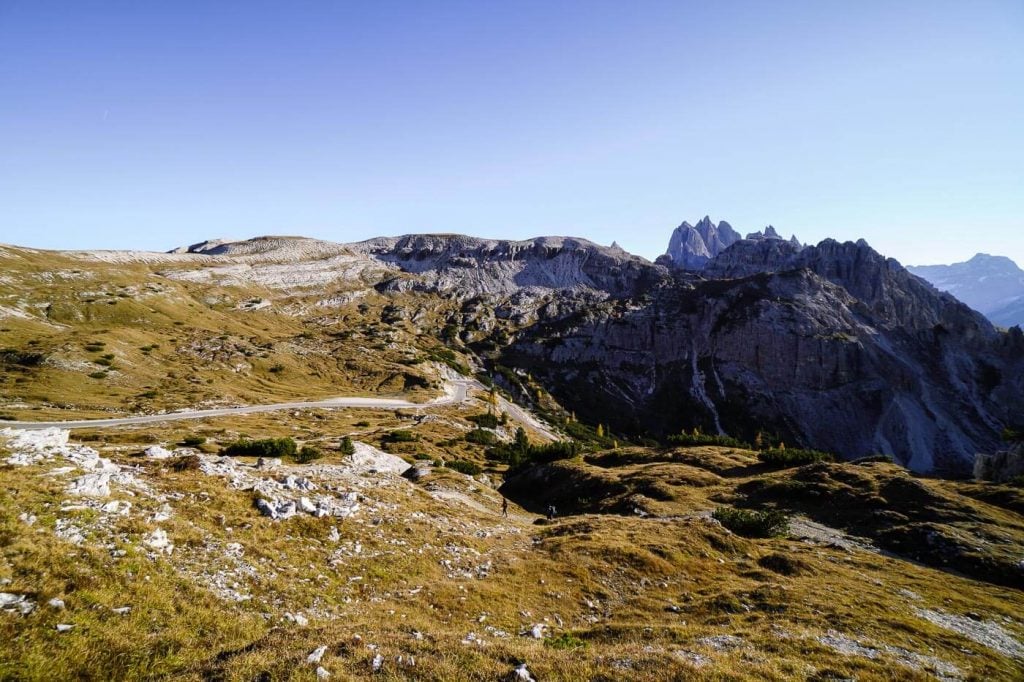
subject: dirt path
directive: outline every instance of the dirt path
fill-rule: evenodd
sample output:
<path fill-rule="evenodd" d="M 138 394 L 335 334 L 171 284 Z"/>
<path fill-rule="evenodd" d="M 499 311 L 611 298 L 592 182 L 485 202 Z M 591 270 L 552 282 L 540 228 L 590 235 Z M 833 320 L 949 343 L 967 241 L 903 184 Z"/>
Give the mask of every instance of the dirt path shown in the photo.
<path fill-rule="evenodd" d="M 457 491 L 442 489 L 426 490 L 433 498 L 448 502 L 459 502 L 481 513 L 502 518 L 500 498 L 493 506 L 485 505 L 465 494 Z M 532 525 L 535 519 L 540 517 L 517 511 L 516 505 L 510 504 L 508 520 L 525 525 Z"/>
<path fill-rule="evenodd" d="M 66 429 L 108 427 L 175 421 L 271 412 L 294 409 L 339 409 L 350 408 L 373 409 L 422 409 L 465 402 L 468 398 L 468 389 L 477 385 L 471 381 L 452 381 L 447 385 L 443 395 L 427 403 L 415 403 L 402 399 L 389 399 L 358 397 L 339 397 L 316 401 L 303 401 L 239 407 L 198 410 L 187 410 L 179 412 L 118 418 L 39 422 L 12 421 L 0 423 L 2 427 L 20 430 L 29 429 L 62 428 Z"/>

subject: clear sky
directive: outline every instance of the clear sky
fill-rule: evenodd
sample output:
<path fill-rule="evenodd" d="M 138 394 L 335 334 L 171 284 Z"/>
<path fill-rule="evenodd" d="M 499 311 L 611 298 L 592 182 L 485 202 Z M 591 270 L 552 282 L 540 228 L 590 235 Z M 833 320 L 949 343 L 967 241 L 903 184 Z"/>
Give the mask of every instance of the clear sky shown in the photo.
<path fill-rule="evenodd" d="M 450 232 L 512 238 L 569 233 L 654 258 L 663 251 L 674 226 L 709 214 L 747 233 L 769 223 L 806 241 L 864 238 L 882 252 L 912 264 L 964 260 L 979 251 L 1008 255 L 1024 266 L 1024 1 L 785 2 L 526 1 L 194 2 L 0 0 L 0 242 L 50 248 L 135 248 L 161 250 L 210 238 L 292 233 L 346 242 L 383 234 Z"/>

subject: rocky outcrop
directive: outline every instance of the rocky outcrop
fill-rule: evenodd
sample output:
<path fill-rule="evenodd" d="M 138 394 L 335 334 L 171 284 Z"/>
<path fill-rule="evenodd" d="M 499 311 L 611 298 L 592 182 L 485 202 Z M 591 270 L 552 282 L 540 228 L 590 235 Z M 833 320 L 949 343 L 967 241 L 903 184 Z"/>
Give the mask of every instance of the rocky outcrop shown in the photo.
<path fill-rule="evenodd" d="M 1024 409 L 1017 389 L 1020 374 L 1003 345 L 1005 340 L 983 317 L 905 271 L 896 261 L 882 257 L 865 243 L 827 242 L 800 250 L 785 240 L 740 241 L 709 263 L 701 278 L 682 276 L 662 283 L 634 305 L 593 307 L 565 320 L 548 322 L 530 330 L 507 352 L 508 360 L 542 378 L 581 413 L 632 432 L 673 432 L 694 426 L 751 438 L 758 430 L 786 442 L 830 450 L 851 458 L 880 453 L 890 455 L 913 470 L 969 473 L 975 452 L 996 446 L 999 427 Z"/>
<path fill-rule="evenodd" d="M 666 254 L 668 261 L 677 267 L 690 270 L 700 270 L 713 258 L 733 244 L 741 240 L 741 235 L 734 230 L 730 224 L 725 221 L 715 224 L 706 216 L 694 226 L 685 221 L 673 231 Z"/>
<path fill-rule="evenodd" d="M 477 296 L 511 296 L 515 294 L 548 292 L 552 290 L 596 293 L 602 296 L 621 297 L 636 295 L 663 273 L 661 268 L 616 246 L 604 247 L 585 240 L 565 237 L 542 237 L 525 241 L 489 240 L 459 235 L 409 235 L 398 238 L 380 238 L 352 245 L 353 250 L 393 266 L 399 271 L 418 276 L 414 278 L 400 278 L 388 283 L 388 290 L 406 289 L 456 294 L 466 298 Z"/>
<path fill-rule="evenodd" d="M 992 454 L 979 453 L 976 458 L 974 468 L 974 477 L 979 480 L 990 481 L 1002 483 L 1024 477 L 1024 443 L 1016 443 L 1006 449 L 1000 450 Z"/>
<path fill-rule="evenodd" d="M 659 258 L 659 262 L 672 265 L 685 270 L 702 270 L 714 259 L 729 249 L 732 245 L 744 242 L 775 242 L 788 243 L 794 251 L 799 251 L 804 247 L 795 235 L 787 242 L 777 232 L 773 226 L 769 225 L 764 230 L 747 234 L 745 239 L 725 221 L 715 224 L 706 216 L 694 226 L 684 221 L 672 234 L 666 254 Z"/>

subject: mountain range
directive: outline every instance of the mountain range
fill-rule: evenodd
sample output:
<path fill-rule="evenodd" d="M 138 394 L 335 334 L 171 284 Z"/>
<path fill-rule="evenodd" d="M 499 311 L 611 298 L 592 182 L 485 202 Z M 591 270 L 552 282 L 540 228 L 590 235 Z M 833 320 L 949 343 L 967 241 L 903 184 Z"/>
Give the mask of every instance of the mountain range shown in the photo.
<path fill-rule="evenodd" d="M 985 315 L 996 325 L 1007 327 L 1024 324 L 1024 271 L 1013 261 L 1006 257 L 979 253 L 967 261 L 948 265 L 907 266 L 908 271 L 925 279 L 939 289 L 947 292 Z"/>
<path fill-rule="evenodd" d="M 670 236 L 669 253 L 654 263 L 621 250 L 570 237 L 543 237 L 524 241 L 492 240 L 456 235 L 412 235 L 341 244 L 302 238 L 264 237 L 238 242 L 210 241 L 162 254 L 131 252 L 82 252 L 65 254 L 81 260 L 144 264 L 161 279 L 217 287 L 211 302 L 233 287 L 256 287 L 264 294 L 239 306 L 282 308 L 290 316 L 327 315 L 331 308 L 375 293 L 394 319 L 407 318 L 418 334 L 440 336 L 463 347 L 485 366 L 530 373 L 558 402 L 587 420 L 639 438 L 695 429 L 752 440 L 757 434 L 790 444 L 836 452 L 848 459 L 883 453 L 915 471 L 962 473 L 970 471 L 975 454 L 1000 448 L 1000 432 L 1024 416 L 1024 366 L 1021 334 L 1004 332 L 950 294 L 940 292 L 864 243 L 826 240 L 813 247 L 781 238 L 772 227 L 742 238 L 727 224 L 704 219 L 692 226 L 685 222 Z M 527 405 L 535 401 L 511 373 L 506 383 Z M 6 314 L 35 315 L 45 303 L 23 303 Z"/>

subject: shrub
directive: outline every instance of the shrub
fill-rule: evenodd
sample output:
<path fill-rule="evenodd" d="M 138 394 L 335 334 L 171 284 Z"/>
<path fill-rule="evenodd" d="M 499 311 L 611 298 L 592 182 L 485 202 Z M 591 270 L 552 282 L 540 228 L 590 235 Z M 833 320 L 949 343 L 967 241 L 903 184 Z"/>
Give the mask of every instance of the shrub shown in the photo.
<path fill-rule="evenodd" d="M 285 369 L 284 365 L 278 363 L 273 365 L 268 369 L 272 373 L 282 373 Z"/>
<path fill-rule="evenodd" d="M 387 443 L 403 443 L 416 441 L 416 436 L 410 430 L 396 430 L 385 434 L 382 438 L 382 442 Z"/>
<path fill-rule="evenodd" d="M 483 470 L 481 466 L 477 463 L 465 460 L 453 460 L 445 464 L 446 468 L 468 475 L 473 476 L 480 474 Z"/>
<path fill-rule="evenodd" d="M 559 650 L 571 650 L 580 649 L 586 647 L 586 642 L 570 633 L 566 632 L 556 637 L 549 637 L 544 640 L 544 645 L 551 648 Z"/>
<path fill-rule="evenodd" d="M 149 390 L 144 392 L 139 395 L 140 398 L 148 399 L 152 399 L 157 397 L 158 393 L 156 390 Z"/>
<path fill-rule="evenodd" d="M 761 462 L 771 465 L 785 467 L 799 466 L 822 461 L 829 462 L 835 461 L 835 456 L 830 453 L 807 449 L 787 448 L 777 448 L 764 451 L 758 453 L 758 458 Z"/>
<path fill-rule="evenodd" d="M 188 436 L 181 441 L 183 446 L 190 447 L 198 447 L 206 442 L 206 438 L 201 436 Z"/>
<path fill-rule="evenodd" d="M 464 435 L 465 442 L 474 443 L 487 446 L 496 444 L 498 442 L 496 436 L 493 432 L 480 428 L 478 428 Z"/>
<path fill-rule="evenodd" d="M 713 511 L 713 518 L 726 528 L 740 535 L 751 537 L 767 538 L 785 535 L 788 531 L 789 522 L 787 516 L 781 512 L 773 510 L 759 511 L 721 507 Z"/>
<path fill-rule="evenodd" d="M 95 364 L 107 367 L 113 366 L 113 361 L 106 357 L 102 357 L 95 360 Z"/>
<path fill-rule="evenodd" d="M 288 456 L 293 457 L 297 454 L 297 447 L 295 441 L 291 438 L 278 438 L 274 439 L 251 440 L 241 439 L 230 444 L 222 450 L 222 454 L 228 456 L 280 457 Z"/>
<path fill-rule="evenodd" d="M 499 424 L 499 418 L 492 413 L 484 413 L 482 414 L 474 415 L 467 417 L 467 420 L 477 424 L 478 427 L 495 429 Z"/>
<path fill-rule="evenodd" d="M 371 424 L 367 421 L 359 421 L 354 424 L 355 427 L 360 428 L 369 427 L 370 425 Z"/>
<path fill-rule="evenodd" d="M 24 367 L 34 367 L 40 365 L 47 358 L 44 353 L 28 351 L 21 351 L 9 348 L 0 351 L 0 364 L 7 364 L 18 365 Z"/>
<path fill-rule="evenodd" d="M 353 442 L 349 436 L 344 436 L 341 440 L 339 444 L 338 450 L 344 455 L 353 455 L 355 452 L 355 448 Z"/>
<path fill-rule="evenodd" d="M 307 463 L 323 457 L 323 454 L 321 450 L 315 447 L 304 444 L 294 456 L 294 460 L 299 463 Z"/>
<path fill-rule="evenodd" d="M 684 447 L 703 446 L 716 446 L 743 449 L 752 449 L 750 444 L 729 436 L 704 434 L 696 432 L 691 434 L 683 433 L 671 435 L 666 439 L 669 445 Z"/>
<path fill-rule="evenodd" d="M 510 444 L 499 444 L 487 450 L 485 457 L 489 460 L 507 463 L 513 467 L 522 466 L 538 463 L 547 463 L 558 460 L 570 459 L 578 455 L 583 447 L 576 441 L 560 441 L 539 445 L 530 444 L 523 428 L 518 428 L 514 442 Z"/>
<path fill-rule="evenodd" d="M 103 379 L 107 377 L 107 371 L 97 371 L 89 374 L 88 376 L 93 379 Z"/>

